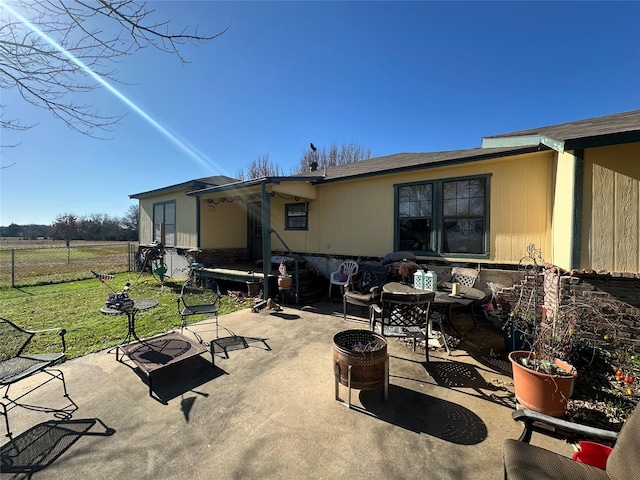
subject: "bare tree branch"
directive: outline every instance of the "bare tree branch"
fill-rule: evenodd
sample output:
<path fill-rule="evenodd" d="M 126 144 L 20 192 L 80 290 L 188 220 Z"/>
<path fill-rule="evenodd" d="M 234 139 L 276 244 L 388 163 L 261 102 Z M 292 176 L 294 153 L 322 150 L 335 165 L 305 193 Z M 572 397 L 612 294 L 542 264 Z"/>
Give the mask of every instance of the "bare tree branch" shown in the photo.
<path fill-rule="evenodd" d="M 312 164 L 315 164 L 315 168 L 320 169 L 324 167 L 343 165 L 371 158 L 371 150 L 353 143 L 338 145 L 334 142 L 327 149 L 326 147 L 316 148 L 305 152 L 301 158 L 298 168 L 293 173 L 299 173 L 308 172 L 311 168 Z"/>
<path fill-rule="evenodd" d="M 269 154 L 259 156 L 253 160 L 248 168 L 246 175 L 243 170 L 239 171 L 236 176 L 239 180 L 246 180 L 266 177 L 281 176 L 282 174 L 281 168 L 276 164 L 272 163 L 269 159 Z"/>
<path fill-rule="evenodd" d="M 72 99 L 73 94 L 91 92 L 107 84 L 120 82 L 114 64 L 123 57 L 149 46 L 176 56 L 181 63 L 188 63 L 180 50 L 187 44 L 201 44 L 222 35 L 230 26 L 213 35 L 200 34 L 197 28 L 186 27 L 177 31 L 171 30 L 169 21 L 155 21 L 155 10 L 147 8 L 146 1 L 128 0 L 109 1 L 103 0 L 0 0 L 0 90 L 17 90 L 25 101 L 35 106 L 49 110 L 53 116 L 64 122 L 71 128 L 88 136 L 97 137 L 99 131 L 110 131 L 125 115 L 104 115 L 87 105 L 76 104 Z M 32 128 L 17 119 L 5 119 L 0 116 L 0 128 L 18 130 Z M 108 26 L 108 32 L 102 29 L 103 24 Z"/>

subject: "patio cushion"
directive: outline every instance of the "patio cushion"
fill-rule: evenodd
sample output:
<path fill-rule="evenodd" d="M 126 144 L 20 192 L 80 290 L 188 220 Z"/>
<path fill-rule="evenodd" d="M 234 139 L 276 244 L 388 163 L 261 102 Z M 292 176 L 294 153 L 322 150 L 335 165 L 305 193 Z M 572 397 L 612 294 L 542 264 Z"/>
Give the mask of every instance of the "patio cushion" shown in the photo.
<path fill-rule="evenodd" d="M 520 480 L 552 480 L 573 479 L 596 480 L 610 480 L 606 471 L 574 460 L 570 458 L 518 440 L 507 439 L 504 444 L 504 456 L 505 478 Z"/>
<path fill-rule="evenodd" d="M 631 478 L 637 478 L 640 474 L 640 443 L 637 441 L 640 433 L 640 403 L 638 403 L 634 409 L 633 413 L 629 416 L 623 425 L 620 433 L 613 449 L 607 460 L 607 472 L 611 479 L 620 480 Z"/>
<path fill-rule="evenodd" d="M 351 300 L 352 301 L 362 302 L 366 303 L 371 301 L 374 295 L 374 293 L 362 293 L 358 291 L 348 291 L 344 293 L 347 298 L 347 301 Z"/>

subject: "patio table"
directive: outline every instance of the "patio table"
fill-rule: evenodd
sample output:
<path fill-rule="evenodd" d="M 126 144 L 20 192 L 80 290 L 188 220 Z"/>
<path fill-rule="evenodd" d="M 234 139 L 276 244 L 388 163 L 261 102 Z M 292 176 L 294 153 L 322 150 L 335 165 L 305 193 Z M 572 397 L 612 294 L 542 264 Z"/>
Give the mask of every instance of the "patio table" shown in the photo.
<path fill-rule="evenodd" d="M 482 290 L 462 285 L 459 285 L 458 291 L 460 292 L 458 296 L 452 296 L 452 282 L 439 282 L 437 291 L 434 299 L 434 303 L 438 304 L 451 306 L 456 304 L 466 306 L 474 302 L 484 299 L 486 295 Z M 383 291 L 390 293 L 417 294 L 426 292 L 425 290 L 417 289 L 410 285 L 399 282 L 390 282 L 383 285 Z"/>
<path fill-rule="evenodd" d="M 207 352 L 211 352 L 211 364 L 214 369 L 213 344 L 209 347 L 178 332 L 173 331 L 154 336 L 137 342 L 133 342 L 119 347 L 146 377 L 150 396 L 153 396 L 153 374 L 163 369 Z"/>
<path fill-rule="evenodd" d="M 135 318 L 137 313 L 140 312 L 150 310 L 158 306 L 158 300 L 152 299 L 140 299 L 138 300 L 134 300 L 132 305 L 121 309 L 110 307 L 105 305 L 100 310 L 102 314 L 112 316 L 123 315 L 127 315 L 128 322 L 127 329 L 127 335 L 120 344 L 121 345 L 128 343 L 133 339 L 140 341 L 135 331 Z"/>
<path fill-rule="evenodd" d="M 459 294 L 455 296 L 452 293 L 452 282 L 438 282 L 438 287 L 433 302 L 435 304 L 446 308 L 446 318 L 449 324 L 457 334 L 461 336 L 461 334 L 452 322 L 452 310 L 455 305 L 467 306 L 477 301 L 482 300 L 487 296 L 482 290 L 458 284 L 458 290 Z M 383 292 L 405 294 L 415 294 L 424 293 L 425 290 L 415 288 L 411 285 L 398 282 L 389 282 L 382 286 Z M 432 338 L 431 327 L 431 321 L 429 321 L 427 327 L 427 338 Z M 450 347 L 445 342 L 448 352 Z"/>

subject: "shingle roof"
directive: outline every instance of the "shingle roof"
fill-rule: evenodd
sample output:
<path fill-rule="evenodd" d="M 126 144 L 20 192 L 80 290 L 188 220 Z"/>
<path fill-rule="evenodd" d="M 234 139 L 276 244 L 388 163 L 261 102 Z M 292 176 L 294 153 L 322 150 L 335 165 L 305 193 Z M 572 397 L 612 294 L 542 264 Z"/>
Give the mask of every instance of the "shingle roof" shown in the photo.
<path fill-rule="evenodd" d="M 402 172 L 433 167 L 457 164 L 515 155 L 543 150 L 550 148 L 541 144 L 529 146 L 506 146 L 437 152 L 417 153 L 401 153 L 378 157 L 338 166 L 328 167 L 284 177 L 273 178 L 270 180 L 296 179 L 315 180 L 323 183 L 362 177 Z M 640 141 L 640 110 L 626 112 L 605 116 L 491 136 L 484 138 L 506 138 L 530 136 L 545 136 L 565 143 L 565 149 L 572 149 L 633 141 Z M 212 176 L 198 179 L 168 187 L 132 195 L 129 198 L 139 198 L 180 189 L 201 190 L 224 185 L 240 182 L 236 179 L 224 176 Z M 239 188 L 252 182 L 244 182 Z"/>
<path fill-rule="evenodd" d="M 294 176 L 305 177 L 315 173 L 325 182 L 355 177 L 367 176 L 428 167 L 482 160 L 490 158 L 520 154 L 547 148 L 542 146 L 481 148 L 427 153 L 402 153 L 368 159 L 341 166 L 327 167 L 325 177 L 323 169 L 313 172 L 305 172 Z M 621 136 L 625 136 L 624 141 L 640 141 L 640 110 L 583 120 L 513 132 L 486 138 L 504 138 L 539 135 L 566 142 L 566 149 L 594 146 L 595 139 L 602 143 L 604 138 L 611 136 L 610 143 L 622 142 Z"/>
<path fill-rule="evenodd" d="M 219 175 L 215 176 L 204 177 L 161 188 L 135 194 L 128 195 L 133 199 L 138 199 L 179 190 L 199 190 L 210 187 L 228 184 L 239 180 L 227 176 Z"/>
<path fill-rule="evenodd" d="M 462 150 L 422 153 L 402 153 L 368 159 L 343 165 L 327 167 L 325 172 L 323 168 L 313 172 L 306 172 L 293 175 L 293 177 L 308 177 L 316 173 L 323 182 L 337 181 L 342 179 L 393 173 L 420 169 L 430 166 L 434 167 L 520 154 L 539 150 L 539 147 L 502 147 L 498 148 L 477 148 Z"/>
<path fill-rule="evenodd" d="M 486 138 L 497 138 L 536 135 L 543 135 L 557 140 L 568 141 L 606 135 L 618 134 L 632 132 L 640 132 L 640 110 L 636 110 L 627 112 L 581 120 L 554 125 L 524 130 L 520 131 L 485 137 Z"/>

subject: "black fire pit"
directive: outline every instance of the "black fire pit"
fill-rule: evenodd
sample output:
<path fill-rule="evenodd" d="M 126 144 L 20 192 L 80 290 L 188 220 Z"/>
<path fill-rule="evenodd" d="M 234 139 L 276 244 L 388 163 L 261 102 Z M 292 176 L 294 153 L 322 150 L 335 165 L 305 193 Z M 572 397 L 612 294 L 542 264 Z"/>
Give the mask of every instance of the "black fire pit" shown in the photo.
<path fill-rule="evenodd" d="M 348 406 L 351 407 L 351 389 L 369 390 L 384 386 L 384 394 L 385 402 L 388 398 L 388 366 L 387 341 L 380 335 L 367 330 L 346 330 L 335 334 L 333 342 L 333 356 L 335 380 L 335 392 L 336 400 L 340 401 L 339 394 L 339 383 L 349 388 L 349 397 Z"/>

